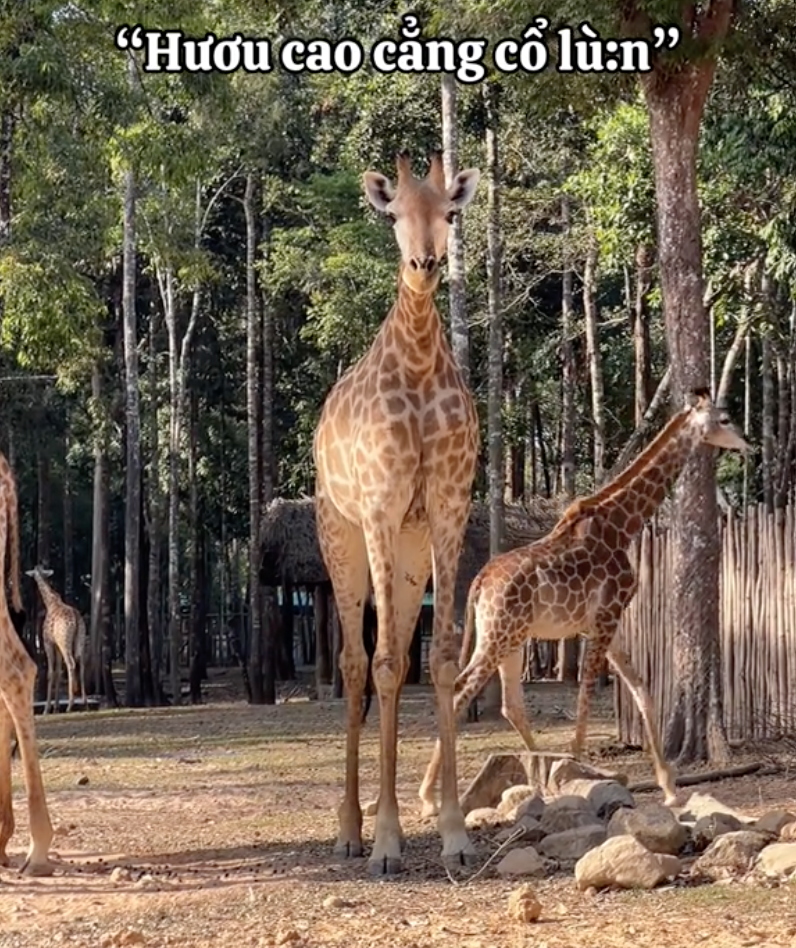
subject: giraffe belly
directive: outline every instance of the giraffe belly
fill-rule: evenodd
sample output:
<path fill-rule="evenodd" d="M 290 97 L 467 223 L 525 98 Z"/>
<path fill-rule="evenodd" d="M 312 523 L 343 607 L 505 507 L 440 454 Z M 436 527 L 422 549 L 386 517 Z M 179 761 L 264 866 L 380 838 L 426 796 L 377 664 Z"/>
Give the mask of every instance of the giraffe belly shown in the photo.
<path fill-rule="evenodd" d="M 579 634 L 583 631 L 583 625 L 564 619 L 558 622 L 553 618 L 544 618 L 533 623 L 527 630 L 527 637 L 548 641 L 558 641 L 569 638 Z"/>

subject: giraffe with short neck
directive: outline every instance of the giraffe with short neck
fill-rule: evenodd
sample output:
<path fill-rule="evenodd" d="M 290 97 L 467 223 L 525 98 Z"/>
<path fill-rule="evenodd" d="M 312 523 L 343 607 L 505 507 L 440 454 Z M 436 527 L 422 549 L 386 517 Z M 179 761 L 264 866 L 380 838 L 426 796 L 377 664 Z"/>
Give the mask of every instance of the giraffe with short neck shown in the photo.
<path fill-rule="evenodd" d="M 675 804 L 674 768 L 665 761 L 650 695 L 623 650 L 612 644 L 619 623 L 636 590 L 636 577 L 628 556 L 629 547 L 648 519 L 656 512 L 692 452 L 701 444 L 746 452 L 748 446 L 723 411 L 713 405 L 707 392 L 699 389 L 628 469 L 593 495 L 574 501 L 548 535 L 535 543 L 494 557 L 476 576 L 468 596 L 462 656 L 469 652 L 469 640 L 475 635 L 475 650 L 456 681 L 455 712 L 462 713 L 497 669 L 501 677 L 504 717 L 511 723 L 530 751 L 535 747 L 525 709 L 521 680 L 524 643 L 530 638 L 558 640 L 581 634 L 588 640 L 579 695 L 573 753 L 581 754 L 596 676 L 605 657 L 632 693 L 642 717 L 658 781 L 668 805 Z M 438 768 L 437 748 L 419 791 L 426 813 L 435 807 L 433 792 Z"/>
<path fill-rule="evenodd" d="M 67 713 L 72 711 L 76 694 L 76 679 L 78 667 L 82 702 L 86 706 L 85 674 L 86 628 L 84 619 L 78 609 L 66 603 L 46 580 L 53 572 L 39 565 L 27 572 L 36 582 L 45 610 L 42 634 L 48 668 L 47 692 L 44 713 L 48 714 L 51 706 L 57 711 L 59 707 L 60 679 L 61 673 L 60 656 L 66 666 L 68 683 L 68 696 Z"/>
<path fill-rule="evenodd" d="M 445 860 L 460 865 L 476 858 L 458 800 L 455 748 L 454 683 L 459 670 L 453 611 L 455 578 L 469 512 L 479 444 L 478 421 L 473 399 L 456 364 L 434 302 L 451 221 L 473 198 L 479 177 L 477 169 L 461 170 L 446 187 L 441 157 L 434 154 L 427 177 L 415 178 L 406 153 L 397 158 L 397 183 L 374 171 L 365 172 L 364 185 L 368 200 L 392 223 L 401 254 L 397 299 L 367 352 L 336 384 L 327 397 L 313 440 L 316 469 L 316 514 L 321 551 L 332 582 L 342 629 L 340 664 L 347 697 L 346 779 L 335 852 L 343 858 L 362 854 L 362 815 L 359 797 L 359 744 L 367 662 L 363 639 L 363 609 L 371 582 L 377 613 L 377 634 L 371 670 L 380 712 L 380 788 L 370 869 L 376 875 L 392 874 L 402 867 L 403 838 L 396 795 L 397 720 L 399 699 L 409 662 L 409 648 L 428 580 L 433 574 L 434 612 L 430 670 L 435 689 L 442 764 L 442 803 L 438 822 Z"/>
<path fill-rule="evenodd" d="M 46 875 L 52 872 L 49 853 L 53 832 L 44 790 L 35 731 L 33 704 L 37 668 L 27 651 L 14 624 L 15 620 L 20 628 L 24 619 L 20 589 L 18 504 L 15 479 L 7 459 L 0 453 L 0 865 L 8 865 L 6 848 L 15 828 L 12 798 L 11 759 L 12 736 L 15 732 L 22 764 L 27 795 L 30 831 L 30 843 L 22 871 L 30 875 Z M 6 571 L 8 567 L 11 595 L 10 611 L 6 591 Z"/>

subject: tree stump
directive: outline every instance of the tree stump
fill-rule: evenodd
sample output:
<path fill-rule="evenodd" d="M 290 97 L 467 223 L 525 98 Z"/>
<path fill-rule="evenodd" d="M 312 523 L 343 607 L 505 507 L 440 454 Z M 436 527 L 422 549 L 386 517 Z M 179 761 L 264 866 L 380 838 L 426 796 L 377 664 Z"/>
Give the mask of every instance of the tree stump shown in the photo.
<path fill-rule="evenodd" d="M 505 753 L 491 754 L 487 759 L 461 798 L 460 804 L 465 815 L 475 809 L 483 807 L 496 807 L 499 803 L 503 792 L 510 787 L 520 784 L 527 784 L 534 787 L 541 793 L 545 792 L 550 770 L 555 762 L 564 759 L 574 759 L 572 754 L 544 752 L 538 751 L 519 754 Z"/>

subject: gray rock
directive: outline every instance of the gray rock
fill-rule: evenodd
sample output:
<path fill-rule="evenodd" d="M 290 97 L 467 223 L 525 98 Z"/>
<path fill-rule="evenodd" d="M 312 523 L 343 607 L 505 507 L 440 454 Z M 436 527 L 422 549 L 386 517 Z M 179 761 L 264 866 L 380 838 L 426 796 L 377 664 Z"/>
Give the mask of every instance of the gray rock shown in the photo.
<path fill-rule="evenodd" d="M 518 821 L 528 816 L 532 817 L 539 821 L 546 807 L 546 803 L 538 793 L 524 799 L 511 811 L 506 814 L 507 818 L 514 821 Z"/>
<path fill-rule="evenodd" d="M 533 847 L 525 847 L 510 850 L 497 865 L 496 870 L 502 877 L 519 876 L 540 876 L 545 874 L 545 865 L 543 860 Z"/>
<path fill-rule="evenodd" d="M 575 866 L 576 883 L 581 890 L 591 887 L 599 889 L 609 887 L 629 889 L 652 889 L 668 878 L 676 876 L 682 868 L 677 857 L 667 855 L 663 856 L 650 852 L 632 835 L 619 835 L 609 839 L 583 856 Z"/>
<path fill-rule="evenodd" d="M 479 829 L 484 827 L 501 825 L 502 821 L 498 810 L 494 808 L 482 807 L 469 812 L 465 818 L 465 824 L 467 828 L 474 829 Z"/>
<path fill-rule="evenodd" d="M 728 833 L 742 831 L 746 825 L 732 814 L 721 812 L 701 817 L 696 822 L 692 831 L 692 836 L 696 850 L 701 851 L 707 848 L 717 838 Z"/>
<path fill-rule="evenodd" d="M 608 780 L 594 780 L 576 779 L 563 784 L 560 791 L 563 796 L 580 796 L 587 800 L 591 803 L 600 819 L 608 821 L 615 811 L 622 807 L 634 808 L 636 804 L 632 795 L 626 787 L 616 781 Z"/>
<path fill-rule="evenodd" d="M 611 817 L 607 831 L 609 837 L 629 835 L 633 837 L 646 849 L 654 853 L 677 855 L 688 840 L 688 829 L 678 821 L 669 808 L 659 804 L 649 804 L 633 809 L 623 808 L 616 811 Z"/>
<path fill-rule="evenodd" d="M 590 825 L 583 825 L 546 836 L 538 845 L 539 852 L 546 857 L 557 860 L 562 866 L 572 866 L 587 853 L 604 842 L 606 838 L 605 825 L 594 823 Z"/>
<path fill-rule="evenodd" d="M 501 817 L 510 818 L 515 817 L 515 812 L 519 805 L 525 801 L 538 796 L 537 790 L 529 785 L 514 785 L 503 791 L 497 809 Z"/>
<path fill-rule="evenodd" d="M 748 830 L 723 834 L 715 839 L 693 865 L 692 874 L 717 881 L 734 875 L 744 874 L 751 869 L 758 854 L 769 843 L 769 835 Z"/>
<path fill-rule="evenodd" d="M 539 821 L 542 831 L 546 834 L 558 833 L 579 827 L 593 824 L 599 822 L 596 810 L 590 802 L 581 796 L 567 795 L 553 800 L 545 808 Z"/>
<path fill-rule="evenodd" d="M 538 819 L 528 815 L 523 817 L 512 825 L 504 827 L 495 837 L 496 841 L 503 842 L 512 837 L 518 830 L 522 829 L 522 835 L 517 838 L 525 842 L 536 843 L 543 839 L 545 834 L 541 829 Z"/>
<path fill-rule="evenodd" d="M 796 821 L 796 815 L 788 811 L 779 809 L 767 812 L 756 821 L 752 827 L 755 831 L 768 832 L 777 837 L 785 826 Z"/>
<path fill-rule="evenodd" d="M 690 797 L 680 815 L 680 819 L 687 822 L 696 822 L 702 817 L 709 816 L 719 813 L 734 816 L 742 823 L 747 824 L 754 822 L 754 818 L 748 817 L 723 804 L 711 795 L 695 792 Z"/>

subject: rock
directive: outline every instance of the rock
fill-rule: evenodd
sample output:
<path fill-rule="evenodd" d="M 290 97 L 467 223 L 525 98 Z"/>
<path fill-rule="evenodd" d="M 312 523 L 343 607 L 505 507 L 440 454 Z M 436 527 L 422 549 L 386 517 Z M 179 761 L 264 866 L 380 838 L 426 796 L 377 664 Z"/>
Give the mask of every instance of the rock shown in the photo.
<path fill-rule="evenodd" d="M 611 772 L 595 767 L 587 763 L 572 758 L 558 761 L 552 766 L 548 780 L 547 789 L 552 795 L 559 795 L 561 786 L 573 780 L 613 780 L 627 787 L 628 779 L 626 774 Z"/>
<path fill-rule="evenodd" d="M 538 846 L 539 852 L 546 857 L 557 860 L 561 865 L 566 866 L 574 864 L 588 852 L 603 843 L 606 838 L 606 828 L 601 824 L 594 823 L 590 825 L 584 825 L 546 836 Z"/>
<path fill-rule="evenodd" d="M 768 835 L 747 830 L 723 834 L 715 839 L 693 865 L 692 874 L 709 878 L 715 881 L 733 875 L 745 873 L 751 868 L 758 854 L 769 842 Z"/>
<path fill-rule="evenodd" d="M 634 809 L 622 808 L 613 813 L 608 825 L 607 832 L 609 837 L 617 837 L 627 835 L 634 837 L 644 848 L 654 853 L 675 855 L 683 848 L 688 838 L 688 830 L 676 818 L 668 807 L 658 804 L 650 804 Z"/>
<path fill-rule="evenodd" d="M 524 847 L 509 851 L 497 865 L 496 870 L 502 877 L 517 876 L 537 876 L 544 875 L 545 871 L 544 862 L 533 847 Z"/>
<path fill-rule="evenodd" d="M 363 807 L 362 812 L 364 817 L 373 817 L 377 814 L 378 808 L 378 799 L 367 802 Z"/>
<path fill-rule="evenodd" d="M 701 817 L 696 822 L 692 831 L 692 836 L 695 848 L 699 851 L 706 849 L 715 839 L 728 833 L 742 831 L 746 825 L 734 815 L 721 812 Z"/>
<path fill-rule="evenodd" d="M 520 829 L 522 829 L 522 835 L 516 838 L 525 842 L 536 843 L 540 841 L 544 837 L 544 833 L 541 829 L 539 822 L 532 816 L 528 815 L 523 817 L 512 825 L 507 826 L 498 833 L 495 838 L 497 842 L 503 842 L 509 839 Z"/>
<path fill-rule="evenodd" d="M 478 829 L 489 826 L 499 825 L 502 819 L 496 808 L 482 807 L 470 811 L 465 818 L 465 824 L 467 828 L 474 829 Z"/>
<path fill-rule="evenodd" d="M 753 824 L 752 829 L 756 831 L 770 833 L 775 836 L 779 836 L 783 828 L 796 820 L 796 815 L 784 810 L 774 810 L 766 813 Z"/>
<path fill-rule="evenodd" d="M 711 795 L 695 792 L 691 796 L 680 814 L 680 820 L 688 822 L 697 822 L 701 817 L 710 816 L 718 813 L 732 815 L 744 824 L 754 823 L 754 818 L 746 817 L 729 807 L 723 804 Z"/>
<path fill-rule="evenodd" d="M 780 840 L 785 841 L 796 841 L 796 820 L 782 827 L 780 831 Z"/>
<path fill-rule="evenodd" d="M 546 803 L 540 795 L 536 794 L 525 799 L 517 805 L 510 817 L 517 821 L 529 816 L 539 820 L 546 807 Z"/>
<path fill-rule="evenodd" d="M 127 867 L 117 866 L 111 871 L 110 877 L 110 881 L 115 884 L 131 881 L 132 876 L 130 871 Z"/>
<path fill-rule="evenodd" d="M 337 909 L 350 907 L 351 903 L 339 896 L 335 895 L 329 895 L 323 902 L 323 907 L 327 909 Z"/>
<path fill-rule="evenodd" d="M 580 796 L 568 795 L 559 797 L 548 804 L 545 808 L 539 821 L 541 830 L 546 834 L 558 833 L 582 826 L 589 825 L 600 822 L 592 803 Z"/>
<path fill-rule="evenodd" d="M 661 856 L 649 851 L 632 835 L 623 835 L 610 838 L 583 856 L 575 866 L 576 883 L 580 889 L 613 887 L 628 889 L 652 889 L 666 879 L 677 875 L 682 867 L 677 857 L 667 855 Z"/>
<path fill-rule="evenodd" d="M 509 818 L 513 817 L 518 806 L 528 799 L 539 796 L 535 789 L 529 785 L 525 784 L 520 784 L 508 788 L 502 792 L 500 802 L 497 807 L 498 813 L 503 817 Z"/>
<path fill-rule="evenodd" d="M 508 901 L 508 913 L 511 918 L 523 922 L 530 923 L 539 919 L 541 912 L 541 905 L 531 885 L 526 883 L 513 891 L 510 895 Z"/>
<path fill-rule="evenodd" d="M 658 858 L 665 873 L 666 879 L 673 879 L 681 872 L 683 867 L 682 862 L 676 855 L 656 853 L 657 858 Z"/>
<path fill-rule="evenodd" d="M 766 876 L 770 878 L 774 878 L 783 880 L 788 879 L 796 873 L 796 842 L 778 842 L 764 847 L 757 857 L 756 868 Z"/>
<path fill-rule="evenodd" d="M 603 820 L 609 820 L 613 813 L 621 807 L 634 808 L 636 804 L 632 795 L 625 786 L 614 780 L 596 780 L 576 779 L 563 784 L 560 789 L 561 796 L 579 796 L 589 801 L 597 812 L 598 817 Z"/>
<path fill-rule="evenodd" d="M 89 777 L 85 775 L 82 775 L 77 779 L 76 784 L 79 786 L 85 786 L 89 784 Z"/>
<path fill-rule="evenodd" d="M 527 782 L 527 772 L 522 760 L 517 754 L 504 754 L 490 754 L 459 801 L 465 815 L 475 809 L 486 807 L 495 807 L 499 804 L 503 791 L 513 786 Z"/>

